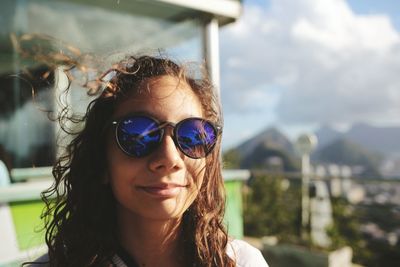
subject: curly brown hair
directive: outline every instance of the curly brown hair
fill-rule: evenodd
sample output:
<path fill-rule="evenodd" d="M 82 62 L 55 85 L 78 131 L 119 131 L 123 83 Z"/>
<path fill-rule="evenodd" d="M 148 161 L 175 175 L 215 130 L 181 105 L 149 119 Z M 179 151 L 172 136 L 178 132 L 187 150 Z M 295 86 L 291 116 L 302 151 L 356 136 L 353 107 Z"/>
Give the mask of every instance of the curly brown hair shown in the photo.
<path fill-rule="evenodd" d="M 83 129 L 76 133 L 73 139 L 68 145 L 65 152 L 58 160 L 53 169 L 55 183 L 46 191 L 41 194 L 46 206 L 44 213 L 46 237 L 50 266 L 110 266 L 110 260 L 118 248 L 116 213 L 116 202 L 109 185 L 103 182 L 107 169 L 106 150 L 107 126 L 118 104 L 131 93 L 137 93 L 140 88 L 140 83 L 147 79 L 159 76 L 168 75 L 181 79 L 189 85 L 200 100 L 206 119 L 222 124 L 222 117 L 219 102 L 214 93 L 213 87 L 205 74 L 199 80 L 191 76 L 187 68 L 163 57 L 142 56 L 138 57 L 129 57 L 117 64 L 96 81 L 105 85 L 99 92 L 99 96 L 90 103 L 82 120 L 84 124 Z M 235 266 L 235 262 L 227 254 L 228 236 L 223 223 L 225 197 L 220 158 L 220 138 L 213 152 L 207 156 L 204 180 L 197 198 L 183 215 L 183 237 L 185 244 L 185 254 L 195 266 Z M 68 112 L 64 112 L 60 119 L 61 123 L 68 117 Z M 114 76 L 106 82 L 104 78 L 110 76 Z"/>

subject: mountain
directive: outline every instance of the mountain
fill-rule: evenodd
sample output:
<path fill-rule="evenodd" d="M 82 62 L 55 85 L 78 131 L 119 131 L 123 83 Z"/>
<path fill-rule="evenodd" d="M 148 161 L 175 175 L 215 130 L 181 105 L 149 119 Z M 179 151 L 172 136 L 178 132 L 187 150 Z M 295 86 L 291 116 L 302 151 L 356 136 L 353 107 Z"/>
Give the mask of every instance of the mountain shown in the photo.
<path fill-rule="evenodd" d="M 291 172 L 299 170 L 299 166 L 294 159 L 291 154 L 287 153 L 288 152 L 277 147 L 272 147 L 267 143 L 262 143 L 256 147 L 253 152 L 248 155 L 241 160 L 240 165 L 241 168 L 250 169 L 267 169 L 273 171 L 286 171 Z"/>
<path fill-rule="evenodd" d="M 315 135 L 317 136 L 318 141 L 318 145 L 319 147 L 323 147 L 333 142 L 342 137 L 343 134 L 340 132 L 327 125 L 324 125 L 316 131 Z"/>
<path fill-rule="evenodd" d="M 382 160 L 382 156 L 376 152 L 372 152 L 364 147 L 358 144 L 343 138 L 340 138 L 327 145 L 323 147 L 315 153 L 313 157 L 315 161 L 318 161 L 322 163 L 333 163 L 341 165 L 359 166 L 363 169 L 359 175 L 366 177 L 380 178 L 380 173 L 379 168 Z"/>
<path fill-rule="evenodd" d="M 244 142 L 235 148 L 240 152 L 241 157 L 243 158 L 247 156 L 254 151 L 257 146 L 264 145 L 264 146 L 284 151 L 291 153 L 294 151 L 293 146 L 289 139 L 282 133 L 278 129 L 271 127 L 266 129 L 260 133 Z"/>
<path fill-rule="evenodd" d="M 271 127 L 266 129 L 257 135 L 234 148 L 224 153 L 224 162 L 226 167 L 231 168 L 254 168 L 261 169 L 259 168 L 275 169 L 282 169 L 286 171 L 293 171 L 298 169 L 292 155 L 294 152 L 293 145 L 287 137 L 275 128 Z"/>
<path fill-rule="evenodd" d="M 400 127 L 376 127 L 365 124 L 356 124 L 346 132 L 340 132 L 326 125 L 321 127 L 316 133 L 318 140 L 318 145 L 317 149 L 311 156 L 313 163 L 348 165 L 352 168 L 355 174 L 360 176 L 377 178 L 382 176 L 387 177 L 400 177 L 400 173 L 398 169 L 393 168 L 395 162 L 400 162 L 400 142 L 397 142 L 400 136 Z M 299 169 L 299 160 L 296 160 L 293 145 L 288 138 L 277 129 L 272 127 L 265 130 L 234 148 L 224 153 L 224 163 L 226 168 L 249 168 L 275 170 L 294 171 Z"/>
<path fill-rule="evenodd" d="M 400 136 L 400 127 L 379 127 L 373 126 L 363 123 L 357 123 L 352 126 L 348 131 L 343 133 L 335 130 L 328 126 L 323 126 L 315 133 L 318 138 L 319 143 L 317 148 L 320 149 L 331 142 L 340 139 L 345 139 L 352 142 L 364 147 L 372 151 L 376 151 L 381 153 L 385 155 L 391 155 L 400 154 L 400 144 L 399 140 Z"/>
<path fill-rule="evenodd" d="M 378 151 L 385 154 L 400 154 L 400 141 L 399 143 L 400 135 L 400 127 L 376 127 L 365 124 L 356 124 L 351 127 L 351 129 L 346 133 L 346 137 L 350 140 L 362 145 L 369 149 L 373 150 Z"/>

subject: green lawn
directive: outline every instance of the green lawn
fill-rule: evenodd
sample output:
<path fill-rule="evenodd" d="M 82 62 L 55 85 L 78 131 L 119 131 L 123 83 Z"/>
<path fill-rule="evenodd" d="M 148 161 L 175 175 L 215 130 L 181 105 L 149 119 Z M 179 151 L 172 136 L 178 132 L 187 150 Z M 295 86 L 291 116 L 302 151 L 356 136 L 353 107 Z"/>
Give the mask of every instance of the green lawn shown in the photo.
<path fill-rule="evenodd" d="M 40 245 L 44 243 L 44 232 L 42 231 L 43 223 L 40 217 L 42 211 L 44 207 L 44 203 L 40 200 L 34 200 L 36 201 L 31 201 L 10 203 L 10 206 L 14 224 L 16 230 L 18 245 L 20 250 L 24 250 Z"/>

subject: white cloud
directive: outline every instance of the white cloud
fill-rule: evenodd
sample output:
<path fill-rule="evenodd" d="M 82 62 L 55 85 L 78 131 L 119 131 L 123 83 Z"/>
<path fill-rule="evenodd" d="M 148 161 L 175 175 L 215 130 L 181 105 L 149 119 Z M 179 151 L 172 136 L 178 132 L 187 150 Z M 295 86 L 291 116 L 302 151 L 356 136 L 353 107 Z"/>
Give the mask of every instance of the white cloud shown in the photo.
<path fill-rule="evenodd" d="M 342 12 L 347 15 L 343 15 L 332 13 L 327 13 L 322 20 L 313 21 L 307 18 L 301 18 L 293 26 L 292 33 L 296 39 L 318 44 L 324 47 L 334 50 L 342 50 L 358 48 L 376 50 L 387 49 L 399 42 L 399 36 L 392 28 L 388 17 L 380 15 L 361 17 L 349 16 L 348 12 Z"/>
<path fill-rule="evenodd" d="M 223 29 L 221 33 L 221 54 L 222 98 L 226 113 L 242 113 L 266 110 L 271 111 L 267 106 L 271 101 L 274 105 L 274 111 L 279 123 L 328 123 L 345 124 L 357 121 L 374 122 L 400 122 L 400 35 L 391 24 L 389 17 L 382 15 L 355 15 L 344 0 L 271 0 L 271 7 L 245 6 L 243 17 L 236 23 Z M 279 95 L 275 92 L 279 87 Z"/>

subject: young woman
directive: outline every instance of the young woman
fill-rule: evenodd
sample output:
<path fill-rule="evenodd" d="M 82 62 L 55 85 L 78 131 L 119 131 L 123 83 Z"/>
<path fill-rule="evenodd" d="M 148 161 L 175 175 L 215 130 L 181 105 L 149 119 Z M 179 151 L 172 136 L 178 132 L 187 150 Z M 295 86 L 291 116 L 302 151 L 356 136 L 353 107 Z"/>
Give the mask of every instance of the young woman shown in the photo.
<path fill-rule="evenodd" d="M 46 219 L 46 241 L 49 254 L 36 261 L 52 266 L 246 266 L 262 267 L 267 265 L 260 252 L 243 241 L 229 239 L 223 224 L 224 192 L 220 161 L 221 124 L 222 120 L 219 106 L 211 85 L 207 79 L 193 79 L 183 67 L 168 59 L 146 56 L 128 58 L 106 73 L 115 75 L 106 83 L 101 95 L 91 102 L 84 117 L 84 127 L 74 138 L 54 167 L 55 185 L 44 194 L 43 198 L 47 204 Z"/>

